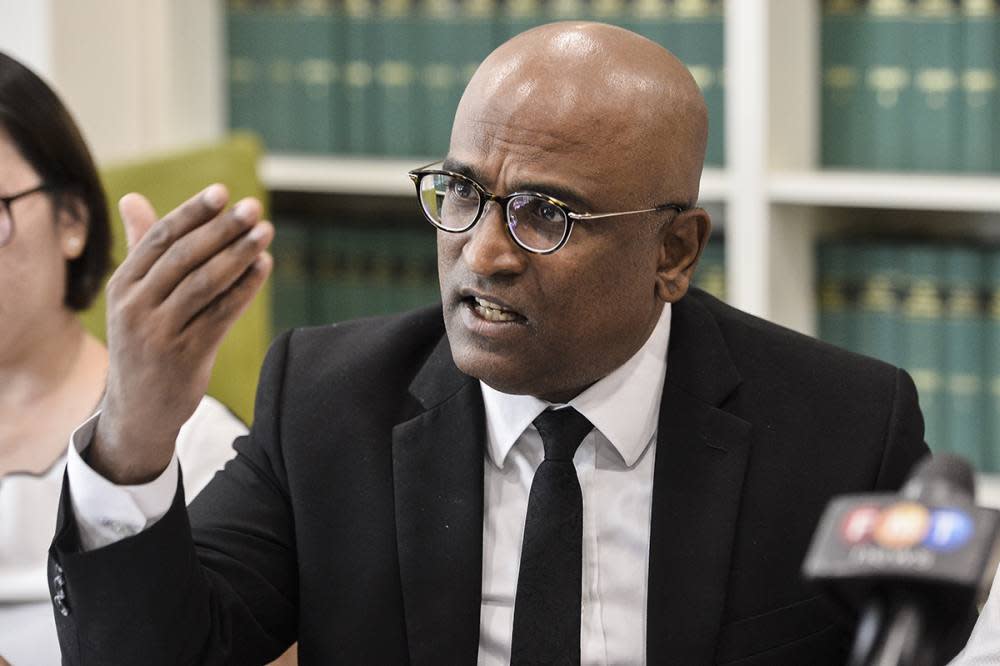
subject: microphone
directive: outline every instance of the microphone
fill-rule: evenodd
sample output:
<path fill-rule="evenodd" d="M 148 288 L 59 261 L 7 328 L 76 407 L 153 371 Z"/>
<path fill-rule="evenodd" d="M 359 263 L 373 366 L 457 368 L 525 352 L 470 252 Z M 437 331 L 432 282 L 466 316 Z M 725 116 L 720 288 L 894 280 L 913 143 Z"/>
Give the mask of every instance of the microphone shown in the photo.
<path fill-rule="evenodd" d="M 838 604 L 860 617 L 849 662 L 849 666 L 933 666 L 943 664 L 963 647 L 975 618 L 975 604 L 987 591 L 1000 554 L 996 544 L 1000 533 L 1000 511 L 974 506 L 974 476 L 971 467 L 958 456 L 943 454 L 923 459 L 898 494 L 878 493 L 851 495 L 832 499 L 822 517 L 802 568 L 805 579 L 817 582 Z"/>

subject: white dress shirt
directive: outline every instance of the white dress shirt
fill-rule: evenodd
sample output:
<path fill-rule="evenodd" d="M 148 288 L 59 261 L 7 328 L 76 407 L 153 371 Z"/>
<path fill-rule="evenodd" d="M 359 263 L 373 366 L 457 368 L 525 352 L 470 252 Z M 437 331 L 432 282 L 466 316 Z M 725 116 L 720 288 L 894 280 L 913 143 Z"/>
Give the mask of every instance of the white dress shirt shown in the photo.
<path fill-rule="evenodd" d="M 16 666 L 40 666 L 61 663 L 48 585 L 46 569 L 49 545 L 53 538 L 64 469 L 76 466 L 77 479 L 91 476 L 90 483 L 81 483 L 73 499 L 96 509 L 89 519 L 93 525 L 93 532 L 87 542 L 91 546 L 117 540 L 114 492 L 111 506 L 105 507 L 102 489 L 114 486 L 94 472 L 82 462 L 76 448 L 72 447 L 41 475 L 15 473 L 0 478 L 0 655 Z M 178 434 L 177 450 L 185 472 L 184 481 L 186 497 L 190 500 L 204 487 L 219 468 L 236 453 L 230 444 L 234 438 L 246 432 L 245 426 L 222 405 L 207 396 Z M 76 439 L 90 441 L 90 432 L 85 425 L 77 430 Z M 88 422 L 91 431 L 96 421 L 92 418 Z M 175 490 L 172 485 L 169 491 L 171 498 Z"/>
<path fill-rule="evenodd" d="M 979 617 L 968 642 L 963 651 L 951 662 L 949 666 L 1000 666 L 1000 575 L 996 575 L 988 598 L 980 613 Z"/>
<path fill-rule="evenodd" d="M 583 540 L 581 656 L 582 664 L 640 664 L 645 663 L 647 578 L 655 445 L 672 311 L 667 303 L 652 334 L 640 350 L 623 365 L 568 403 L 595 425 L 573 457 L 583 495 Z M 551 404 L 530 396 L 503 394 L 482 383 L 487 429 L 487 459 L 485 463 L 483 569 L 479 665 L 491 666 L 509 663 L 514 607 L 524 525 L 531 483 L 544 454 L 541 438 L 531 422 Z"/>
<path fill-rule="evenodd" d="M 670 328 L 671 309 L 667 303 L 649 339 L 627 362 L 568 403 L 595 425 L 573 457 L 582 488 L 584 513 L 581 648 L 582 664 L 640 664 L 645 662 L 647 575 L 655 444 Z M 483 571 L 479 664 L 489 666 L 509 663 L 514 604 L 523 530 L 531 481 L 544 456 L 541 439 L 531 422 L 551 404 L 533 397 L 503 394 L 483 384 L 487 437 L 484 483 Z M 85 550 L 108 544 L 149 527 L 165 514 L 173 501 L 177 476 L 176 456 L 159 478 L 141 486 L 115 486 L 92 471 L 77 453 L 89 444 L 96 421 L 92 420 L 74 432 L 68 471 L 72 504 Z"/>

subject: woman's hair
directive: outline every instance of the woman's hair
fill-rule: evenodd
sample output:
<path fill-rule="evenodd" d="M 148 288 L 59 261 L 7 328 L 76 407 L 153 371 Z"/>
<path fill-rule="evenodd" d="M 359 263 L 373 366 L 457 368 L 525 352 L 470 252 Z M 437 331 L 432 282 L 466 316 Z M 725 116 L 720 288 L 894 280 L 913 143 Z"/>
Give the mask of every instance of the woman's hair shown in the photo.
<path fill-rule="evenodd" d="M 99 290 L 110 263 L 110 225 L 106 197 L 91 155 L 79 130 L 68 111 L 54 92 L 34 73 L 14 59 L 0 51 L 0 123 L 22 156 L 51 188 L 50 193 L 55 207 L 84 206 L 88 215 L 87 239 L 82 255 L 67 262 L 66 306 L 76 311 L 87 309 Z"/>

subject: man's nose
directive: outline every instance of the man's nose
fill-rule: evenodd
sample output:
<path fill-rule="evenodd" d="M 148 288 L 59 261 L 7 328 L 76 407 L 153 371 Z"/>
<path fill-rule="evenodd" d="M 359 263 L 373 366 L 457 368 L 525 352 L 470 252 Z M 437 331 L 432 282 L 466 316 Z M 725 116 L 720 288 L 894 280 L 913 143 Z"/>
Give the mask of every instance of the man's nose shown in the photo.
<path fill-rule="evenodd" d="M 527 252 L 518 246 L 511 237 L 506 227 L 505 210 L 494 201 L 488 202 L 481 218 L 473 228 L 465 234 L 469 236 L 462 250 L 462 256 L 469 269 L 478 275 L 487 277 L 502 274 L 519 274 L 526 268 L 529 257 Z"/>

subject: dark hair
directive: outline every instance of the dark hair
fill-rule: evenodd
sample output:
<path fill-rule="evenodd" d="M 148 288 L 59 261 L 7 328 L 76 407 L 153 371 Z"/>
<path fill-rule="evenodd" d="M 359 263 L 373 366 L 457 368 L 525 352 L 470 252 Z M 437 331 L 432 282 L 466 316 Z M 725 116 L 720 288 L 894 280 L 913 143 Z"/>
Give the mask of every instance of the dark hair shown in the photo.
<path fill-rule="evenodd" d="M 88 214 L 87 242 L 80 256 L 68 262 L 65 306 L 77 311 L 88 308 L 101 287 L 103 278 L 110 265 L 110 225 L 106 197 L 94 162 L 80 131 L 66 108 L 52 89 L 30 70 L 4 53 L 0 51 L 0 126 L 6 131 L 24 159 L 32 166 L 46 184 L 50 185 L 54 204 L 61 207 L 83 204 Z"/>

